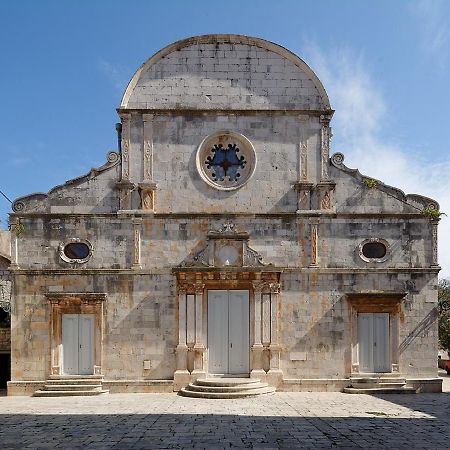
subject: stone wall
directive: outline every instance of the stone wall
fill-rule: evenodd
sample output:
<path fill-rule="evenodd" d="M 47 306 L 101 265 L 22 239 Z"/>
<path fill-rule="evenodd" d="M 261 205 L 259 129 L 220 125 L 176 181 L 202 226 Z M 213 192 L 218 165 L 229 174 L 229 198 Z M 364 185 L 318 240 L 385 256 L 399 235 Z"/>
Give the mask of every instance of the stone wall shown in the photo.
<path fill-rule="evenodd" d="M 15 277 L 20 295 L 16 297 L 16 310 L 12 317 L 13 353 L 12 380 L 44 380 L 49 374 L 50 363 L 49 334 L 49 305 L 44 292 L 107 292 L 107 300 L 104 305 L 103 370 L 106 380 L 145 380 L 172 379 L 175 368 L 175 348 L 177 344 L 177 310 L 175 277 L 168 271 L 161 270 L 157 273 L 82 274 L 80 270 L 72 275 L 23 275 Z M 387 286 L 394 291 L 411 291 L 402 303 L 399 328 L 400 342 L 400 373 L 410 376 L 432 377 L 436 375 L 437 334 L 436 321 L 437 293 L 433 274 L 407 274 L 403 273 L 371 274 L 367 271 L 360 274 L 311 269 L 285 271 L 282 275 L 281 287 L 280 341 L 282 345 L 282 369 L 286 378 L 343 378 L 350 374 L 351 354 L 349 307 L 346 297 L 347 293 L 374 290 Z M 144 370 L 144 360 L 150 361 L 150 369 Z"/>
<path fill-rule="evenodd" d="M 10 352 L 11 346 L 11 330 L 8 328 L 0 328 L 0 352 Z"/>

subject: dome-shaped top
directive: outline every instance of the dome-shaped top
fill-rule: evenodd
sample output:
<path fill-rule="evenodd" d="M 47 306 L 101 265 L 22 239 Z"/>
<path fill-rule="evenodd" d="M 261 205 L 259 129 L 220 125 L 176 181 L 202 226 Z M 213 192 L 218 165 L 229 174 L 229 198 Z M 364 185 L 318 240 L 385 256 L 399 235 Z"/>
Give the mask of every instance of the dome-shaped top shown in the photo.
<path fill-rule="evenodd" d="M 251 110 L 330 110 L 330 103 L 326 92 L 320 80 L 304 61 L 288 50 L 278 45 L 262 39 L 239 35 L 227 35 L 215 34 L 188 38 L 174 43 L 164 48 L 151 57 L 137 70 L 126 89 L 120 105 L 121 110 L 133 109 L 156 110 L 164 109 Z"/>

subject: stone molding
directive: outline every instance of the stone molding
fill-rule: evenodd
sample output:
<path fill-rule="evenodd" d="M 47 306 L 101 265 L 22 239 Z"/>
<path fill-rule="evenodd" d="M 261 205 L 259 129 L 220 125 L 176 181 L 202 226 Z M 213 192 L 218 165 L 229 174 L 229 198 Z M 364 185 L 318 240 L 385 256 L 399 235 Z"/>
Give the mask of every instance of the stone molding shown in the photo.
<path fill-rule="evenodd" d="M 35 193 L 15 199 L 12 205 L 13 212 L 20 214 L 27 213 L 32 210 L 29 202 L 36 201 L 44 201 L 52 194 L 57 191 L 68 187 L 69 186 L 75 186 L 81 184 L 86 181 L 94 178 L 99 175 L 99 174 L 116 166 L 120 163 L 120 153 L 112 151 L 107 154 L 107 162 L 103 165 L 97 168 L 93 168 L 86 174 L 68 181 L 61 185 L 54 186 L 48 193 Z M 37 213 L 38 216 L 45 216 L 47 213 Z M 56 215 L 51 214 L 53 218 Z"/>
<path fill-rule="evenodd" d="M 63 314 L 93 314 L 95 318 L 94 335 L 94 375 L 98 375 L 102 374 L 102 362 L 103 320 L 103 304 L 107 297 L 107 293 L 68 293 L 60 292 L 56 293 L 46 293 L 45 296 L 50 304 L 50 362 L 49 375 L 63 375 L 62 335 L 62 318 Z"/>

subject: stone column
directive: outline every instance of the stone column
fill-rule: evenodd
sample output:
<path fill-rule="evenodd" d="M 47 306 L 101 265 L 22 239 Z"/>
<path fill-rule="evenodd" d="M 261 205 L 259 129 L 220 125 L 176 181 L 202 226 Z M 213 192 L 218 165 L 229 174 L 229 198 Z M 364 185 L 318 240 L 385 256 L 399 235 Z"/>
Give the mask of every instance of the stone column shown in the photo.
<path fill-rule="evenodd" d="M 121 155 L 122 159 L 121 164 L 122 173 L 121 180 L 124 181 L 130 181 L 130 144 L 131 140 L 130 138 L 131 132 L 131 128 L 130 124 L 131 120 L 131 113 L 121 113 L 122 124 L 121 145 Z"/>
<path fill-rule="evenodd" d="M 141 263 L 141 230 L 142 218 L 136 218 L 136 217 L 132 219 L 133 229 L 133 260 L 132 269 L 138 269 L 142 268 Z"/>
<path fill-rule="evenodd" d="M 143 159 L 143 182 L 139 182 L 139 190 L 141 203 L 140 204 L 140 209 L 149 212 L 155 212 L 156 194 L 157 185 L 153 180 L 153 122 L 154 114 L 143 114 L 143 141 L 142 145 Z"/>
<path fill-rule="evenodd" d="M 432 232 L 432 258 L 431 267 L 439 267 L 438 258 L 438 227 L 439 219 L 433 219 L 431 220 Z"/>
<path fill-rule="evenodd" d="M 308 130 L 309 116 L 299 116 L 301 130 L 300 128 L 299 157 L 299 170 L 298 179 L 303 182 L 308 182 Z"/>
<path fill-rule="evenodd" d="M 17 235 L 13 230 L 10 235 L 11 235 L 10 247 L 11 249 L 11 262 L 9 267 L 12 268 L 17 268 L 19 267 L 18 254 L 18 237 Z"/>
<path fill-rule="evenodd" d="M 278 317 L 279 313 L 280 291 L 280 283 L 270 283 L 271 312 L 270 316 L 271 324 L 271 336 L 269 349 L 270 355 L 270 363 L 269 370 L 267 374 L 267 381 L 273 386 L 277 386 L 282 382 L 283 374 L 280 365 L 281 346 L 279 342 L 279 332 L 278 330 L 279 326 Z"/>
<path fill-rule="evenodd" d="M 187 368 L 187 356 L 188 348 L 186 340 L 187 339 L 186 328 L 186 295 L 187 291 L 186 286 L 178 286 L 178 344 L 176 348 L 176 370 L 174 374 L 174 390 L 177 391 L 186 386 L 190 381 L 190 374 Z"/>
<path fill-rule="evenodd" d="M 310 223 L 310 231 L 311 253 L 311 260 L 310 267 L 317 267 L 318 265 L 318 258 L 319 260 L 318 253 L 318 221 L 313 221 L 313 219 Z"/>
<path fill-rule="evenodd" d="M 329 150 L 331 135 L 331 129 L 329 125 L 331 117 L 323 115 L 320 118 L 320 123 L 322 124 L 321 133 L 321 181 L 329 181 Z"/>
<path fill-rule="evenodd" d="M 195 334 L 194 355 L 194 369 L 192 373 L 196 379 L 202 378 L 206 378 L 206 371 L 204 365 L 204 354 L 206 350 L 204 337 L 203 334 L 203 301 L 204 283 L 196 283 L 195 288 Z"/>
<path fill-rule="evenodd" d="M 254 310 L 254 329 L 253 344 L 251 348 L 252 356 L 252 364 L 250 376 L 253 378 L 265 378 L 266 374 L 263 368 L 262 356 L 264 348 L 261 339 L 261 314 L 262 310 L 261 306 L 262 296 L 262 291 L 263 283 L 260 281 L 253 282 L 254 302 L 255 307 Z"/>
<path fill-rule="evenodd" d="M 131 113 L 121 113 L 122 126 L 121 139 L 121 178 L 116 187 L 120 190 L 120 210 L 130 210 L 132 206 L 131 198 L 134 185 L 130 180 L 130 146 L 131 138 L 130 140 L 131 131 L 130 127 L 131 117 Z"/>
<path fill-rule="evenodd" d="M 143 180 L 146 182 L 153 181 L 153 122 L 154 114 L 143 114 L 143 176 Z"/>

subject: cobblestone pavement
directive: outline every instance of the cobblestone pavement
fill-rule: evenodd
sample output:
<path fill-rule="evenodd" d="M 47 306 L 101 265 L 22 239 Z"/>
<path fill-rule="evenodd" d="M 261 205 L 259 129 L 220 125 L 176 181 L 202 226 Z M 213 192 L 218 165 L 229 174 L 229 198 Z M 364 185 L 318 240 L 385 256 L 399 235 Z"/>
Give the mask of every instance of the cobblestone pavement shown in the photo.
<path fill-rule="evenodd" d="M 250 399 L 218 400 L 184 398 L 174 394 L 119 394 L 96 397 L 48 398 L 0 397 L 0 449 L 14 448 L 119 449 L 248 449 L 346 448 L 395 449 L 441 449 L 450 447 L 450 377 L 446 381 L 446 392 L 439 394 L 365 396 L 336 393 L 281 393 Z"/>

